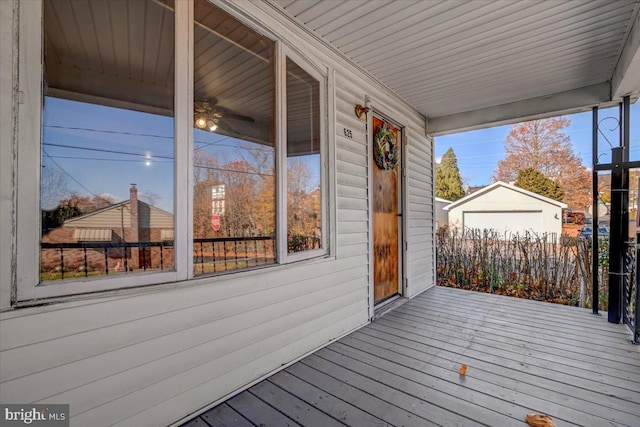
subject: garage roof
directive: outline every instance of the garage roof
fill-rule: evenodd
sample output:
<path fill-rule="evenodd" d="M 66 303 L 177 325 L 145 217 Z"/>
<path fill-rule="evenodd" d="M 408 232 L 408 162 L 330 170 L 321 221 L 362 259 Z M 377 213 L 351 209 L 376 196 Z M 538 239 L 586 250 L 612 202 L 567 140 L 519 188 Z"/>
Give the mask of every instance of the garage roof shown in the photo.
<path fill-rule="evenodd" d="M 557 201 L 533 192 L 524 189 L 501 181 L 498 181 L 478 191 L 464 197 L 444 207 L 443 209 L 448 211 L 469 201 L 490 192 L 498 187 L 503 187 L 518 192 L 559 207 L 564 209 L 568 208 L 567 204 Z"/>
<path fill-rule="evenodd" d="M 437 0 L 417 1 L 381 0 L 361 1 L 273 0 L 281 11 L 295 18 L 299 24 L 315 34 L 400 95 L 428 118 L 430 133 L 435 135 L 450 132 L 579 110 L 628 95 L 636 97 L 640 89 L 640 23 L 638 15 L 640 1 L 636 0 L 559 0 L 553 1 L 491 0 Z"/>

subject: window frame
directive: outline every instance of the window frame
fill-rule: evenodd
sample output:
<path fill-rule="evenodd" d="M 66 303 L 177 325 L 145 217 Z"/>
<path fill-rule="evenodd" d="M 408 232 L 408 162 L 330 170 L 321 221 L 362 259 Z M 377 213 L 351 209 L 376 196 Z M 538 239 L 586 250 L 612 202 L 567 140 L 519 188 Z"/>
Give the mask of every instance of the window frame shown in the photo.
<path fill-rule="evenodd" d="M 278 194 L 276 198 L 277 202 L 277 237 L 276 244 L 278 255 L 278 263 L 284 264 L 324 256 L 329 253 L 328 242 L 328 194 L 329 190 L 328 171 L 327 102 L 328 72 L 283 43 L 279 41 L 277 50 L 277 66 L 276 70 L 277 82 L 276 90 L 279 95 L 276 100 L 278 108 L 277 112 L 281 121 L 276 123 L 277 128 L 276 171 Z M 288 253 L 287 196 L 287 84 L 286 62 L 288 58 L 319 82 L 320 146 L 320 170 L 321 208 L 321 248 L 292 253 Z"/>
<path fill-rule="evenodd" d="M 194 2 L 176 0 L 174 10 L 174 216 L 174 270 L 154 272 L 137 272 L 131 275 L 105 276 L 90 278 L 77 278 L 56 282 L 41 282 L 40 277 L 41 237 L 40 178 L 42 147 L 43 81 L 44 77 L 43 26 L 43 0 L 20 3 L 18 81 L 18 88 L 14 101 L 17 108 L 17 130 L 14 135 L 14 144 L 17 154 L 17 171 L 14 183 L 17 208 L 16 241 L 16 278 L 12 304 L 30 304 L 36 301 L 88 295 L 99 292 L 111 295 L 137 288 L 211 278 L 286 266 L 293 262 L 330 256 L 330 246 L 335 245 L 335 236 L 331 236 L 329 228 L 335 224 L 335 208 L 329 198 L 335 196 L 335 178 L 331 176 L 329 163 L 336 150 L 329 145 L 331 135 L 326 125 L 336 122 L 328 110 L 329 103 L 335 103 L 333 70 L 316 62 L 283 40 L 283 35 L 266 30 L 256 19 L 251 19 L 225 4 L 211 3 L 238 19 L 242 24 L 274 40 L 275 95 L 276 245 L 276 263 L 255 268 L 208 275 L 195 275 L 193 269 L 193 166 L 194 30 Z M 286 58 L 291 60 L 320 83 L 320 130 L 321 248 L 289 254 L 287 249 L 286 98 Z"/>
<path fill-rule="evenodd" d="M 130 288 L 174 282 L 187 279 L 189 246 L 186 237 L 188 230 L 188 217 L 185 209 L 178 209 L 179 206 L 189 206 L 186 175 L 190 169 L 188 146 L 192 143 L 190 139 L 192 110 L 189 100 L 192 96 L 188 89 L 189 71 L 192 67 L 190 56 L 193 34 L 187 28 L 192 25 L 193 2 L 176 1 L 174 11 L 174 216 L 174 269 L 165 271 L 153 272 L 137 272 L 131 275 L 103 276 L 92 278 L 80 278 L 57 282 L 41 282 L 39 269 L 40 259 L 41 220 L 40 209 L 40 177 L 43 133 L 42 126 L 44 91 L 43 13 L 44 1 L 21 2 L 20 25 L 19 99 L 17 148 L 18 152 L 18 206 L 19 212 L 17 224 L 17 277 L 16 302 L 21 302 L 105 291 L 115 291 Z M 30 140 L 38 143 L 27 144 Z M 117 279 L 117 287 L 112 286 Z M 184 36 L 189 31 L 189 38 Z"/>

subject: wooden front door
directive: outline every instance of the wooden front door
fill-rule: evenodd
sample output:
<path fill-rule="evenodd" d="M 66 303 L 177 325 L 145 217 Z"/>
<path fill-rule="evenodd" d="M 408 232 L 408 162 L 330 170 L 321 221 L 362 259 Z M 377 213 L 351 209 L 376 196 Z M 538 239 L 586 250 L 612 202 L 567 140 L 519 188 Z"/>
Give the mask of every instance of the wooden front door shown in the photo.
<path fill-rule="evenodd" d="M 373 201 L 373 232 L 374 300 L 376 304 L 400 293 L 401 275 L 401 215 L 400 208 L 401 182 L 401 144 L 402 140 L 401 129 L 386 121 L 373 115 L 372 137 Z"/>

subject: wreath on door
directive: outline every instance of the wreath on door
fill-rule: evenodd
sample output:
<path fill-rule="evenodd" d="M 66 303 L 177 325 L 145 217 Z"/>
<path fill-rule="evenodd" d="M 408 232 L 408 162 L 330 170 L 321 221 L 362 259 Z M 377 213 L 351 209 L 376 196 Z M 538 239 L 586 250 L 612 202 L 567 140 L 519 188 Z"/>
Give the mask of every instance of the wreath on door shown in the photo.
<path fill-rule="evenodd" d="M 399 148 L 397 142 L 396 134 L 393 129 L 389 127 L 388 123 L 385 122 L 376 130 L 374 138 L 375 142 L 374 157 L 375 163 L 380 169 L 387 170 L 393 170 L 399 161 Z"/>

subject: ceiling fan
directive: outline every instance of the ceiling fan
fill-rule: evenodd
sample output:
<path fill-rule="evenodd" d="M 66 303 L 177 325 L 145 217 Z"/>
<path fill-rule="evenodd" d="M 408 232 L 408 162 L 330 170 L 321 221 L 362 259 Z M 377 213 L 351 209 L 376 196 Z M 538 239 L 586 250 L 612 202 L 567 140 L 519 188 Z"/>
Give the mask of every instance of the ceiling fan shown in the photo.
<path fill-rule="evenodd" d="M 196 128 L 213 132 L 220 126 L 224 126 L 223 120 L 228 119 L 243 121 L 252 123 L 256 121 L 251 117 L 237 113 L 224 107 L 217 105 L 218 99 L 213 97 L 194 102 L 194 123 Z"/>

